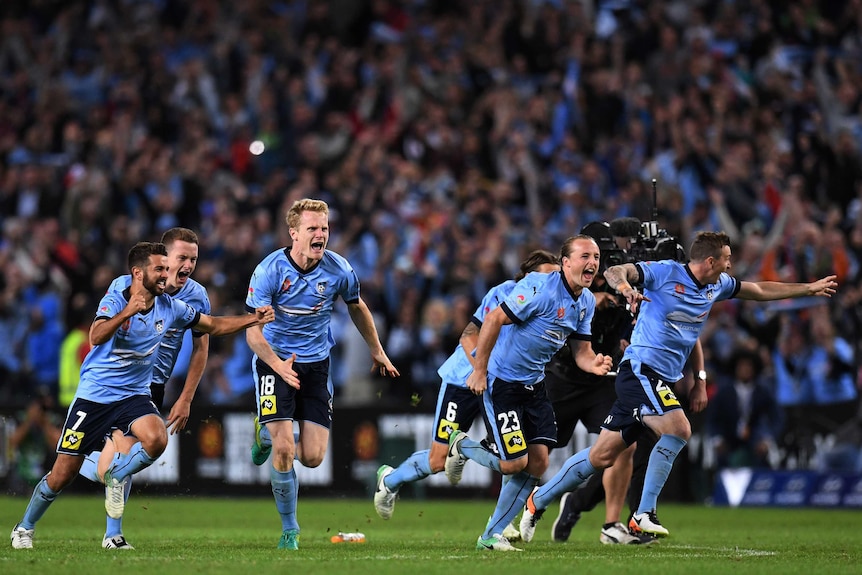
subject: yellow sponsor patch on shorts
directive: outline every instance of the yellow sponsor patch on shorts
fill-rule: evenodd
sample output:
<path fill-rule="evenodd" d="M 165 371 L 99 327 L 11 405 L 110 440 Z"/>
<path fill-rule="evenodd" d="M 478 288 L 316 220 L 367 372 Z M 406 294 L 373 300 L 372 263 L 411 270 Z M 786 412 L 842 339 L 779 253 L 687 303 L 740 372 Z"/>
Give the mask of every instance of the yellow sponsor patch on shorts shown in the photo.
<path fill-rule="evenodd" d="M 506 453 L 510 455 L 516 454 L 526 450 L 527 448 L 527 444 L 521 430 L 503 434 L 503 445 Z"/>
<path fill-rule="evenodd" d="M 452 432 L 459 429 L 459 424 L 449 421 L 445 419 L 441 419 L 440 423 L 437 430 L 437 437 L 440 439 L 448 442 L 450 436 Z"/>
<path fill-rule="evenodd" d="M 270 415 L 275 414 L 277 410 L 276 405 L 276 399 L 275 395 L 269 395 L 265 396 L 260 396 L 260 405 L 261 415 Z"/>
<path fill-rule="evenodd" d="M 662 405 L 666 407 L 675 407 L 679 405 L 679 401 L 671 390 L 667 389 L 660 391 L 658 395 L 661 400 Z"/>
<path fill-rule="evenodd" d="M 71 429 L 65 429 L 61 443 L 61 448 L 66 449 L 77 450 L 79 449 L 85 434 L 82 432 Z"/>

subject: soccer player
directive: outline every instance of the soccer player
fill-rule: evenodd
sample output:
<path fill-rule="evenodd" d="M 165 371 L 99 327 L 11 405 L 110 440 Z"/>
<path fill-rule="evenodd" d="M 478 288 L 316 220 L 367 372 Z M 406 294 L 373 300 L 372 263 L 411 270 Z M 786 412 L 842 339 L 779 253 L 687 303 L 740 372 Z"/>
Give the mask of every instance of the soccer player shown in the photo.
<path fill-rule="evenodd" d="M 128 454 L 122 454 L 113 460 L 105 475 L 107 513 L 114 518 L 122 516 L 124 501 L 124 482 L 128 476 L 152 464 L 163 451 L 167 442 L 167 431 L 164 422 L 150 397 L 149 388 L 159 345 L 168 330 L 193 328 L 212 335 L 228 335 L 255 325 L 269 323 L 275 318 L 271 306 L 258 307 L 253 315 L 215 317 L 200 313 L 184 302 L 165 294 L 168 276 L 167 251 L 162 243 L 140 242 L 129 251 L 128 263 L 132 278 L 131 286 L 121 293 L 108 292 L 101 300 L 89 334 L 93 348 L 82 365 L 80 383 L 73 402 L 69 409 L 57 450 L 58 455 L 52 470 L 37 484 L 23 517 L 11 532 L 12 548 L 32 548 L 35 525 L 62 490 L 74 480 L 83 462 L 83 455 L 96 449 L 112 429 L 129 430 L 138 440 Z"/>
<path fill-rule="evenodd" d="M 389 519 L 392 515 L 399 488 L 406 483 L 417 481 L 443 470 L 448 448 L 449 437 L 454 430 L 468 431 L 472 423 L 481 410 L 480 397 L 466 388 L 467 378 L 473 369 L 472 360 L 481 327 L 487 314 L 499 305 L 516 284 L 530 272 L 549 273 L 560 269 L 557 257 L 546 250 L 535 250 L 521 263 L 520 270 L 513 280 L 507 280 L 488 291 L 470 321 L 464 329 L 456 349 L 438 370 L 442 382 L 438 395 L 435 419 L 435 426 L 430 450 L 416 451 L 396 468 L 382 464 L 377 473 L 377 487 L 374 497 L 375 510 L 382 519 Z"/>
<path fill-rule="evenodd" d="M 617 399 L 595 444 L 570 457 L 559 472 L 528 497 L 520 525 L 522 538 L 526 541 L 532 540 L 536 524 L 549 504 L 563 493 L 577 487 L 598 469 L 610 466 L 619 454 L 648 428 L 660 437 L 650 455 L 640 503 L 629 524 L 630 531 L 662 537 L 670 534 L 656 516 L 657 499 L 678 455 L 691 435 L 691 427 L 673 388 L 715 302 L 735 297 L 743 299 L 764 301 L 807 296 L 831 296 L 837 289 L 836 276 L 831 275 L 811 283 L 751 282 L 737 280 L 728 273 L 731 267 L 730 239 L 725 233 L 699 232 L 695 238 L 689 252 L 690 262 L 683 264 L 672 260 L 612 266 L 604 273 L 608 283 L 634 307 L 644 302 L 632 336 L 631 345 L 626 348 L 616 381 Z M 705 401 L 705 386 L 699 379 L 691 393 L 691 401 Z M 643 284 L 643 294 L 631 284 Z"/>
<path fill-rule="evenodd" d="M 590 343 L 590 326 L 595 310 L 595 296 L 588 290 L 599 267 L 600 252 L 597 244 L 590 236 L 581 235 L 566 239 L 561 248 L 561 272 L 548 274 L 529 274 L 517 284 L 502 303 L 487 315 L 479 334 L 472 372 L 467 381 L 468 390 L 483 397 L 484 418 L 499 452 L 499 456 L 488 451 L 478 442 L 456 429 L 451 435 L 444 469 L 451 482 L 457 482 L 467 458 L 511 477 L 502 487 L 495 510 L 477 541 L 477 550 L 519 551 L 502 534 L 548 466 L 549 447 L 556 444 L 556 427 L 553 410 L 544 385 L 544 366 L 563 345 L 570 334 L 579 333 L 575 359 L 581 369 L 599 375 L 607 374 L 611 366 L 611 358 L 594 352 Z"/>
<path fill-rule="evenodd" d="M 191 278 L 199 258 L 199 239 L 193 230 L 178 227 L 167 230 L 162 236 L 160 241 L 166 246 L 168 257 L 168 277 L 165 293 L 188 304 L 201 314 L 210 314 L 211 308 L 206 288 Z M 207 363 L 209 346 L 209 334 L 192 329 L 192 349 L 187 376 L 181 393 L 171 408 L 166 423 L 171 435 L 183 431 L 188 421 L 191 404 Z M 164 407 L 165 385 L 170 377 L 182 346 L 185 329 L 168 329 L 160 344 L 154 364 L 150 392 L 153 402 L 160 411 Z M 79 474 L 100 484 L 116 452 L 127 453 L 137 439 L 118 430 L 114 430 L 101 452 L 96 451 L 86 456 Z M 124 536 L 122 530 L 122 517 L 116 518 L 107 516 L 107 525 L 102 547 L 109 549 L 133 549 Z M 129 274 L 114 279 L 108 291 L 121 292 L 131 286 L 132 278 Z M 124 487 L 126 502 L 131 490 L 133 476 L 129 476 Z"/>
<path fill-rule="evenodd" d="M 567 340 L 567 345 L 554 355 L 545 370 L 545 381 L 555 414 L 558 428 L 557 446 L 567 445 L 579 420 L 591 435 L 598 435 L 604 420 L 616 399 L 612 372 L 602 378 L 580 370 L 575 363 Z M 566 542 L 582 512 L 592 510 L 600 501 L 605 500 L 605 520 L 598 539 L 604 544 L 650 544 L 656 540 L 648 535 L 633 536 L 629 531 L 626 523 L 620 522 L 620 516 L 632 478 L 635 446 L 642 453 L 652 447 L 632 444 L 620 454 L 612 466 L 594 475 L 580 488 L 561 497 L 559 514 L 552 527 L 553 541 Z M 620 262 L 620 257 L 631 249 L 631 239 L 639 234 L 642 224 L 635 218 L 620 218 L 610 223 L 594 222 L 584 227 L 580 232 L 591 236 L 600 244 L 602 265 L 590 288 L 596 298 L 596 311 L 591 325 L 593 349 L 613 358 L 614 365 L 618 365 L 633 328 L 634 316 L 620 296 L 610 289 L 602 274 L 608 261 L 613 258 Z M 692 362 L 702 370 L 703 362 L 702 350 L 698 342 L 692 354 Z M 633 510 L 639 502 L 640 490 L 630 496 L 630 501 L 636 497 Z M 640 443 L 648 442 L 647 438 L 641 437 Z"/>
<path fill-rule="evenodd" d="M 251 279 L 246 302 L 248 310 L 271 303 L 276 309 L 276 320 L 270 325 L 248 329 L 246 337 L 252 351 L 258 415 L 256 422 L 255 446 L 263 458 L 272 451 L 270 475 L 273 494 L 282 523 L 282 534 L 277 548 L 298 550 L 299 528 L 296 513 L 298 484 L 293 464 L 295 455 L 306 467 L 319 467 L 326 453 L 332 418 L 332 389 L 329 380 L 330 349 L 334 345 L 330 327 L 332 309 L 339 296 L 346 302 L 350 316 L 369 348 L 373 362 L 372 372 L 391 377 L 400 375 L 383 350 L 370 310 L 360 296 L 359 282 L 348 260 L 326 248 L 329 237 L 328 205 L 320 200 L 302 199 L 295 202 L 288 211 L 286 219 L 293 246 L 272 252 L 258 264 Z M 266 427 L 271 443 L 268 447 L 261 445 L 262 426 Z M 299 420 L 298 441 L 293 432 L 293 420 Z"/>

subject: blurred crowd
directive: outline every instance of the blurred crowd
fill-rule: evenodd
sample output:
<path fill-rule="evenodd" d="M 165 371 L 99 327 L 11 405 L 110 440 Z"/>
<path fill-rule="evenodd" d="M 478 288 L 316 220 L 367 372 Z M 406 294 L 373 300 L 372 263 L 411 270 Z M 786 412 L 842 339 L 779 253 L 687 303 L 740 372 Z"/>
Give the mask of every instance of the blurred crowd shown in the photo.
<path fill-rule="evenodd" d="M 770 426 L 776 441 L 807 406 L 837 405 L 821 423 L 832 432 L 854 421 L 858 390 L 862 238 L 862 0 L 764 0 L 243 0 L 5 0 L 0 7 L 0 259 L 0 403 L 21 405 L 40 388 L 54 394 L 86 350 L 85 331 L 111 278 L 124 273 L 129 246 L 177 225 L 193 228 L 202 239 L 196 279 L 208 287 L 215 314 L 241 312 L 253 267 L 272 250 L 289 243 L 283 214 L 297 197 L 320 197 L 332 206 L 330 246 L 355 266 L 389 354 L 404 376 L 392 384 L 367 379 L 368 358 L 346 316 L 337 317 L 334 384 L 346 398 L 356 381 L 378 390 L 363 399 L 398 405 L 434 400 L 437 372 L 486 289 L 513 275 L 522 257 L 536 246 L 552 250 L 590 221 L 628 216 L 651 220 L 687 245 L 698 230 L 725 230 L 734 238 L 734 274 L 741 279 L 807 282 L 834 272 L 842 288 L 833 300 L 769 305 L 731 301 L 717 305 L 703 338 L 714 392 L 735 385 L 734 355 L 744 350 L 757 357 L 758 381 L 780 408 L 780 420 Z M 195 401 L 251 407 L 250 353 L 242 338 L 213 338 L 208 369 Z M 657 204 L 653 203 L 652 177 L 658 180 Z"/>

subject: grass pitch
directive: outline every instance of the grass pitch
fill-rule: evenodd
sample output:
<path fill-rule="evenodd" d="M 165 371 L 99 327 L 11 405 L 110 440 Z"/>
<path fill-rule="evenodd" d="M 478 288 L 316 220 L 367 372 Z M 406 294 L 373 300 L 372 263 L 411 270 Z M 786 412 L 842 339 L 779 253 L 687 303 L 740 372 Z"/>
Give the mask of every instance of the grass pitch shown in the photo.
<path fill-rule="evenodd" d="M 276 550 L 281 527 L 271 499 L 213 499 L 209 498 L 133 496 L 125 513 L 124 532 L 135 551 L 106 551 L 100 546 L 104 530 L 103 498 L 62 494 L 37 526 L 34 550 L 12 550 L 7 538 L 0 550 L 0 574 L 73 575 L 268 574 L 433 574 L 590 574 L 735 575 L 768 573 L 813 575 L 862 573 L 862 510 L 733 509 L 696 506 L 661 505 L 659 518 L 671 530 L 671 537 L 649 547 L 600 545 L 598 538 L 604 514 L 601 508 L 584 515 L 565 545 L 550 541 L 550 529 L 558 507 L 550 508 L 531 544 L 516 543 L 524 553 L 477 552 L 474 545 L 492 509 L 493 501 L 399 500 L 392 520 L 384 521 L 376 516 L 371 500 L 299 498 L 299 514 L 302 530 L 298 553 Z M 0 522 L 5 538 L 28 504 L 25 498 L 0 497 Z M 368 542 L 332 544 L 329 538 L 339 531 L 362 531 Z"/>

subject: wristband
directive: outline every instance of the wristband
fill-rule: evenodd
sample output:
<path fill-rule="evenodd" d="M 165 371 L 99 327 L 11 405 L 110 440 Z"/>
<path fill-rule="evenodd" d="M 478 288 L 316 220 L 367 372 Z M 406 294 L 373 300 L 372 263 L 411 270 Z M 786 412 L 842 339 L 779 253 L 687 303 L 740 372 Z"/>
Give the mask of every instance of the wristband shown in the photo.
<path fill-rule="evenodd" d="M 697 379 L 699 380 L 706 381 L 707 379 L 707 372 L 704 370 L 699 370 L 697 373 Z"/>

